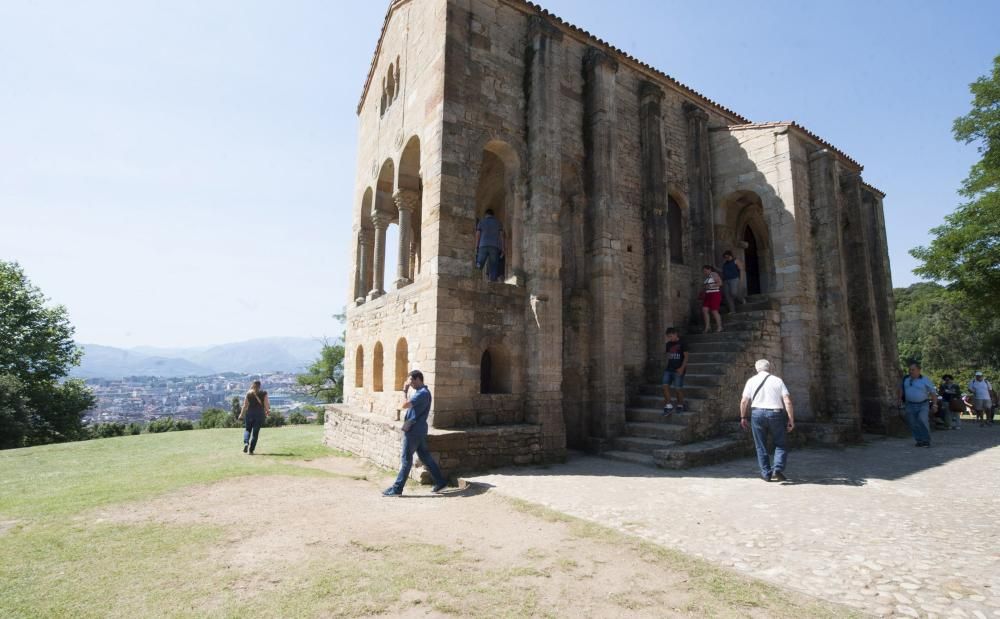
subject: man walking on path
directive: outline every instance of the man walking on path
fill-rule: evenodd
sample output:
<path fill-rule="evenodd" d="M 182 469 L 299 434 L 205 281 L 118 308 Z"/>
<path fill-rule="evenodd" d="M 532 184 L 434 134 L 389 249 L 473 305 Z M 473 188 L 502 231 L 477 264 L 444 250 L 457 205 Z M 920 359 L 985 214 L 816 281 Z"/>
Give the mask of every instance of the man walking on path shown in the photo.
<path fill-rule="evenodd" d="M 787 464 L 786 433 L 794 430 L 794 414 L 792 402 L 788 389 L 781 378 L 770 374 L 770 362 L 762 358 L 755 363 L 757 375 L 749 379 L 745 386 L 740 405 L 740 425 L 745 431 L 750 426 L 754 440 L 761 478 L 766 481 L 787 481 L 783 472 Z M 768 432 L 772 437 L 775 448 L 773 467 L 769 458 L 766 441 Z"/>
<path fill-rule="evenodd" d="M 910 427 L 917 447 L 930 447 L 929 412 L 929 407 L 936 409 L 937 403 L 937 393 L 931 379 L 922 376 L 920 364 L 912 361 L 909 365 L 909 375 L 902 380 L 900 391 L 900 399 L 904 407 L 907 422 Z"/>
<path fill-rule="evenodd" d="M 981 371 L 977 371 L 968 388 L 972 395 L 972 400 L 977 420 L 982 428 L 985 424 L 984 416 L 987 412 L 992 413 L 992 395 L 991 394 L 992 388 L 989 382 L 985 380 L 983 373 Z M 989 424 L 993 425 L 992 414 L 990 414 Z"/>
<path fill-rule="evenodd" d="M 741 296 L 741 276 L 745 269 L 741 261 L 735 258 L 732 252 L 728 250 L 723 253 L 724 262 L 722 266 L 723 292 L 730 314 L 734 313 L 736 303 L 742 304 L 746 302 L 745 298 Z"/>
<path fill-rule="evenodd" d="M 400 406 L 407 411 L 404 419 L 401 464 L 398 475 L 393 485 L 383 491 L 383 496 L 392 497 L 402 496 L 404 487 L 412 466 L 414 452 L 418 455 L 421 461 L 433 477 L 435 484 L 432 490 L 435 494 L 447 486 L 447 480 L 440 471 L 427 446 L 428 425 L 427 420 L 432 400 L 431 394 L 424 382 L 423 374 L 418 370 L 412 370 L 404 387 L 404 393 L 410 397 Z M 409 395 L 411 387 L 414 393 Z"/>
<path fill-rule="evenodd" d="M 495 217 L 492 209 L 487 209 L 484 218 L 477 223 L 475 238 L 476 248 L 476 268 L 481 269 L 485 266 L 487 270 L 489 281 L 493 282 L 498 281 L 500 277 L 499 268 L 501 259 L 504 255 L 503 230 L 502 224 Z"/>
<path fill-rule="evenodd" d="M 671 402 L 671 395 L 670 388 L 674 387 L 677 398 L 677 410 L 681 412 L 684 408 L 684 400 L 682 391 L 688 358 L 687 346 L 680 340 L 679 334 L 676 328 L 671 327 L 666 330 L 666 351 L 667 363 L 662 379 L 662 386 L 664 398 L 663 416 L 667 416 L 674 412 L 674 407 Z"/>

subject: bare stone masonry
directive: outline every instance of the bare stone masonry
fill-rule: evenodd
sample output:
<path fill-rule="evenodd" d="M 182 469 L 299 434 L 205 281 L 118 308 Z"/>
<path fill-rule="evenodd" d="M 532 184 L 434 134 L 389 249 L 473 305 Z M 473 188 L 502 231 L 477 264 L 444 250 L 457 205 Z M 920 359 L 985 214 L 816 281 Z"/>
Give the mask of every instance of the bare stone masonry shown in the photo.
<path fill-rule="evenodd" d="M 360 126 L 345 364 L 345 403 L 330 407 L 325 438 L 329 444 L 393 466 L 398 451 L 400 390 L 408 369 L 421 368 L 433 393 L 430 444 L 448 474 L 500 465 L 561 461 L 569 449 L 581 449 L 663 466 L 685 466 L 725 452 L 740 388 L 756 357 L 768 356 L 791 389 L 806 435 L 839 442 L 889 425 L 896 375 L 890 280 L 881 193 L 863 181 L 861 164 L 795 123 L 753 123 L 591 35 L 522 0 L 396 0 L 391 2 L 358 109 Z M 746 263 L 750 304 L 725 319 L 726 333 L 691 338 L 690 411 L 664 424 L 655 417 L 666 327 L 694 332 L 702 263 L 719 263 L 726 248 Z M 489 282 L 474 266 L 473 231 L 489 208 L 503 224 L 505 255 L 500 282 Z"/>

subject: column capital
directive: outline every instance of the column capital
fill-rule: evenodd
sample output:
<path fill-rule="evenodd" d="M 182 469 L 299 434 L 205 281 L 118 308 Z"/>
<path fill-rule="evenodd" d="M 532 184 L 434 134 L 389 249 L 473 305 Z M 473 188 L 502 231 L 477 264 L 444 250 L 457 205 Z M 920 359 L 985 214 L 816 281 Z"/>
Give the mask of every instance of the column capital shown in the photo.
<path fill-rule="evenodd" d="M 378 210 L 374 210 L 371 216 L 371 220 L 373 227 L 377 230 L 386 230 L 391 220 L 389 215 Z"/>
<path fill-rule="evenodd" d="M 553 39 L 558 41 L 562 39 L 563 35 L 562 31 L 557 27 L 545 16 L 536 14 L 529 17 L 529 38 L 533 39 L 537 36 Z"/>
<path fill-rule="evenodd" d="M 689 102 L 684 102 L 682 107 L 685 114 L 689 121 L 692 120 L 704 122 L 707 122 L 709 117 L 707 112 L 701 107 Z"/>
<path fill-rule="evenodd" d="M 399 189 L 393 196 L 394 203 L 399 211 L 413 212 L 416 208 L 420 199 L 420 193 L 414 190 L 404 189 Z"/>
<path fill-rule="evenodd" d="M 611 72 L 617 72 L 618 68 L 618 62 L 609 54 L 603 50 L 595 47 L 588 47 L 584 57 L 584 65 L 589 70 L 595 70 L 598 68 L 603 68 Z"/>
<path fill-rule="evenodd" d="M 664 96 L 664 91 L 660 86 L 650 81 L 645 80 L 640 83 L 639 91 L 640 101 L 644 103 L 648 101 L 661 102 Z"/>

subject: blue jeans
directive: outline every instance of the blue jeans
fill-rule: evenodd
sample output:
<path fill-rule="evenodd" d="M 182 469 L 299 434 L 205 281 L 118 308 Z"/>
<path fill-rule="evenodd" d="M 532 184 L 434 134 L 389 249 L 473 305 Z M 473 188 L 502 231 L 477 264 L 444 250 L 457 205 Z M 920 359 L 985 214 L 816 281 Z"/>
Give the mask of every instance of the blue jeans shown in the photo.
<path fill-rule="evenodd" d="M 757 457 L 762 477 L 768 477 L 777 472 L 781 472 L 785 469 L 787 455 L 786 444 L 787 416 L 783 410 L 751 408 L 751 428 L 756 450 Z M 770 432 L 775 446 L 774 463 L 772 468 L 770 461 L 766 441 L 768 432 Z"/>
<path fill-rule="evenodd" d="M 405 432 L 402 442 L 401 467 L 392 488 L 397 492 L 402 492 L 412 467 L 414 452 L 418 456 L 433 478 L 437 485 L 445 484 L 447 480 L 440 471 L 427 446 L 427 435 L 423 432 L 416 433 L 412 432 Z"/>
<path fill-rule="evenodd" d="M 245 417 L 245 428 L 243 438 L 245 444 L 249 442 L 249 451 L 254 452 L 258 439 L 259 433 L 264 421 L 264 415 L 260 413 L 257 414 L 248 412 Z"/>
<path fill-rule="evenodd" d="M 480 269 L 486 265 L 489 281 L 498 281 L 499 275 L 500 248 L 491 246 L 484 246 L 478 248 L 476 260 L 476 266 Z"/>
<path fill-rule="evenodd" d="M 906 421 L 910 427 L 914 440 L 919 443 L 930 443 L 929 418 L 929 403 L 925 401 L 917 403 L 905 402 Z"/>
<path fill-rule="evenodd" d="M 684 382 L 684 375 L 674 370 L 668 370 L 670 369 L 664 371 L 661 384 L 678 389 L 683 388 Z"/>

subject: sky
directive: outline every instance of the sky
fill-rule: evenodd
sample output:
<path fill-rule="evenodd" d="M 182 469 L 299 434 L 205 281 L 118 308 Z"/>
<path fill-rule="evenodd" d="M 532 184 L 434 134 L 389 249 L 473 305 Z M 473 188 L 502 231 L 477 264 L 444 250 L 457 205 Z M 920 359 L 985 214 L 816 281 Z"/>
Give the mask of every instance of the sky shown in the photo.
<path fill-rule="evenodd" d="M 303 0 L 151 0 L 68 2 L 0 2 L 0 260 L 16 260 L 53 303 L 65 305 L 79 341 L 114 346 L 201 346 L 268 336 L 336 337 L 342 328 L 333 317 L 347 303 L 357 130 L 356 107 L 385 14 L 387 1 Z M 956 143 L 951 134 L 953 119 L 970 111 L 968 84 L 989 71 L 1000 48 L 998 2 L 847 1 L 836 3 L 764 0 L 760 2 L 657 0 L 542 0 L 542 6 L 756 122 L 793 119 L 864 164 L 866 181 L 886 192 L 885 211 L 894 286 L 917 282 L 908 249 L 930 242 L 929 231 L 962 201 L 956 191 L 977 157 L 975 146 Z"/>

